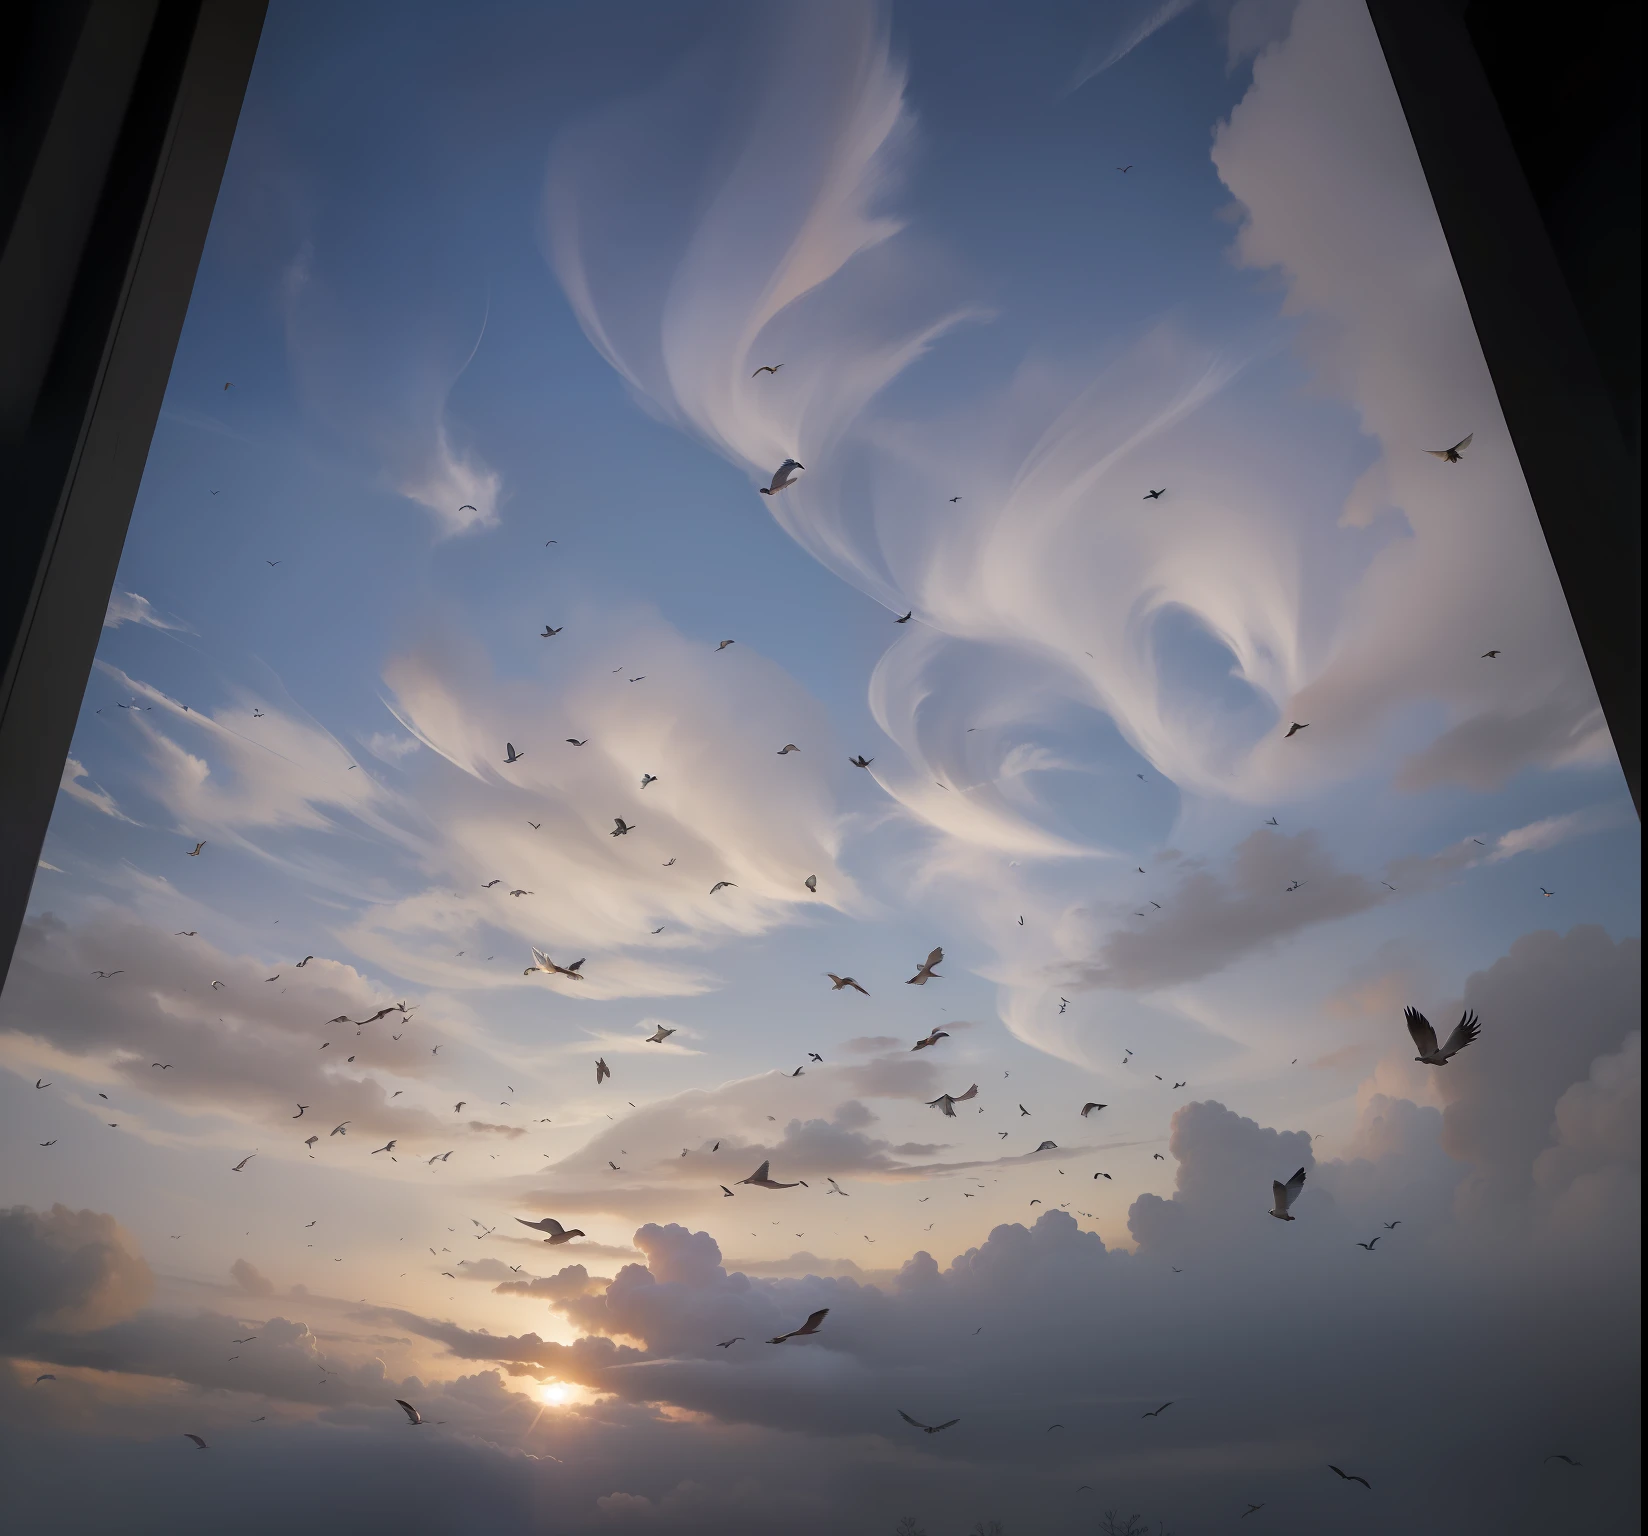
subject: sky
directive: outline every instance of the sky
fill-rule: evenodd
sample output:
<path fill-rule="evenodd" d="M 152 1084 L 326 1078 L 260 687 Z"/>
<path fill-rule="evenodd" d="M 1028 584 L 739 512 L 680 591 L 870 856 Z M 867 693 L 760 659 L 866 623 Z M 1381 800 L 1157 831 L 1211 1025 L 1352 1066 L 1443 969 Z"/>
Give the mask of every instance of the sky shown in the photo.
<path fill-rule="evenodd" d="M 0 1016 L 0 1465 L 20 1529 L 647 1532 L 1134 1532 L 1634 1529 L 1640 1510 L 1640 930 L 1638 825 L 1370 20 L 1346 0 L 1056 4 L 766 4 L 401 6 L 272 4 Z M 1416 1062 L 1407 1007 L 1448 1031 L 1469 1009 L 1481 1034 L 1443 1067 Z M 1272 1221 L 1273 1184 L 1304 1170 L 1289 1221 Z"/>

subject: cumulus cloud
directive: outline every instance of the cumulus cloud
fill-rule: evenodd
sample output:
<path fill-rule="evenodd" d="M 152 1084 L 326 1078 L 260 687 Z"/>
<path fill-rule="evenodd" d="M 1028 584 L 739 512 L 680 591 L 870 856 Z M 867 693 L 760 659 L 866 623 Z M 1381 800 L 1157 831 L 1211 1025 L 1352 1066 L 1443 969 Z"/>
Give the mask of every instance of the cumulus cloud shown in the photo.
<path fill-rule="evenodd" d="M 55 1205 L 46 1213 L 17 1205 L 0 1213 L 0 1339 L 14 1347 L 36 1328 L 67 1333 L 91 1332 L 132 1314 L 147 1301 L 154 1282 L 150 1270 L 133 1241 L 109 1215 Z"/>

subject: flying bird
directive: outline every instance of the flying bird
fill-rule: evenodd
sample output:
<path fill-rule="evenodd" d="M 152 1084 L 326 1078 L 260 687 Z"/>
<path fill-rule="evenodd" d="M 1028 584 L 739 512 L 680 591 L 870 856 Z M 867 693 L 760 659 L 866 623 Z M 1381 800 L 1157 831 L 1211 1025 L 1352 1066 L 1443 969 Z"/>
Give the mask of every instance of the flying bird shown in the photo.
<path fill-rule="evenodd" d="M 840 976 L 833 973 L 825 973 L 827 977 L 833 984 L 832 991 L 839 991 L 849 987 L 859 991 L 864 995 L 869 996 L 868 992 L 852 976 Z"/>
<path fill-rule="evenodd" d="M 390 1139 L 384 1146 L 374 1150 L 373 1155 L 383 1152 L 388 1152 L 392 1153 L 394 1149 L 398 1144 L 397 1139 Z"/>
<path fill-rule="evenodd" d="M 614 817 L 614 830 L 609 835 L 615 838 L 627 835 L 630 831 L 635 830 L 635 824 L 629 824 L 621 817 Z"/>
<path fill-rule="evenodd" d="M 829 1194 L 849 1197 L 848 1192 L 841 1188 L 837 1181 L 832 1176 L 827 1176 L 827 1181 L 832 1187 L 828 1192 Z"/>
<path fill-rule="evenodd" d="M 1289 1212 L 1292 1205 L 1296 1200 L 1305 1183 L 1306 1173 L 1302 1167 L 1285 1185 L 1279 1182 L 1273 1181 L 1273 1207 L 1269 1214 L 1284 1221 L 1296 1220 Z"/>
<path fill-rule="evenodd" d="M 1285 734 L 1284 739 L 1289 739 L 1302 730 L 1308 728 L 1309 723 L 1292 722 L 1289 729 Z"/>
<path fill-rule="evenodd" d="M 37 1090 L 48 1088 L 54 1085 L 41 1079 L 37 1079 L 35 1086 Z"/>
<path fill-rule="evenodd" d="M 1481 654 L 1483 655 L 1478 659 L 1497 659 L 1501 653 L 1497 648 Z"/>
<path fill-rule="evenodd" d="M 1165 488 L 1148 490 L 1146 494 L 1142 499 L 1147 500 L 1158 499 L 1165 494 Z"/>
<path fill-rule="evenodd" d="M 1405 1010 L 1405 1017 L 1409 1033 L 1419 1053 L 1414 1059 L 1425 1064 L 1444 1066 L 1448 1064 L 1449 1059 L 1475 1040 L 1481 1031 L 1475 1012 L 1468 1009 L 1445 1043 L 1439 1048 L 1435 1030 L 1423 1014 L 1410 1007 Z"/>
<path fill-rule="evenodd" d="M 774 755 L 786 755 L 792 753 L 797 753 L 801 750 L 795 743 L 788 743 Z"/>
<path fill-rule="evenodd" d="M 912 1047 L 912 1051 L 918 1051 L 935 1045 L 941 1040 L 949 1037 L 948 1032 L 944 1031 L 939 1026 L 934 1026 L 927 1037 L 917 1041 Z"/>
<path fill-rule="evenodd" d="M 318 1133 L 307 1138 L 303 1144 L 307 1147 L 311 1147 L 318 1142 L 319 1138 Z"/>
<path fill-rule="evenodd" d="M 1473 432 L 1451 447 L 1440 450 L 1423 450 L 1428 454 L 1449 463 L 1460 463 L 1461 456 L 1471 443 L 1474 436 Z"/>
<path fill-rule="evenodd" d="M 925 985 L 929 979 L 943 979 L 934 968 L 944 960 L 944 953 L 941 947 L 935 947 L 918 967 L 917 973 L 908 980 L 906 984 L 917 985 Z"/>
<path fill-rule="evenodd" d="M 861 768 L 867 768 L 875 760 L 866 758 L 861 754 L 848 758 L 851 765 Z"/>
<path fill-rule="evenodd" d="M 768 1340 L 769 1343 L 778 1344 L 796 1336 L 809 1336 L 817 1333 L 830 1308 L 822 1308 L 810 1314 L 803 1325 L 787 1333 Z"/>
<path fill-rule="evenodd" d="M 1543 887 L 1540 887 L 1541 894 L 1548 898 L 1553 897 L 1556 894 Z M 119 974 L 118 972 L 110 974 Z"/>
<path fill-rule="evenodd" d="M 937 1425 L 927 1425 L 917 1420 L 902 1410 L 897 1410 L 900 1416 L 904 1421 L 930 1435 L 935 1434 L 954 1425 L 959 1422 L 959 1417 Z"/>
<path fill-rule="evenodd" d="M 678 1030 L 659 1024 L 652 1035 L 646 1038 L 645 1043 L 663 1043 L 670 1036 Z"/>
<path fill-rule="evenodd" d="M 598 1059 L 595 1065 L 597 1085 L 611 1076 L 611 1071 L 603 1057 Z"/>
<path fill-rule="evenodd" d="M 735 883 L 728 881 L 720 881 L 711 887 L 709 894 L 713 895 L 725 888 L 736 888 Z"/>
<path fill-rule="evenodd" d="M 717 1187 L 720 1187 L 725 1197 L 731 1198 L 734 1197 L 733 1192 L 724 1185 L 721 1185 Z"/>
<path fill-rule="evenodd" d="M 567 966 L 557 965 L 550 957 L 533 947 L 534 964 L 523 971 L 523 975 L 539 971 L 562 975 L 574 980 L 585 980 L 580 970 L 587 957 L 583 957 Z"/>
<path fill-rule="evenodd" d="M 1141 1418 L 1147 1418 L 1159 1416 L 1163 1412 L 1169 1407 L 1173 1405 L 1173 1400 L 1162 1404 L 1158 1409 L 1142 1414 Z"/>
<path fill-rule="evenodd" d="M 298 1113 L 291 1117 L 293 1119 L 301 1118 L 303 1114 L 310 1106 L 301 1104 L 297 1104 Z"/>
<path fill-rule="evenodd" d="M 938 1108 L 944 1116 L 955 1119 L 954 1104 L 974 1099 L 979 1091 L 976 1083 L 964 1092 L 957 1095 L 942 1094 L 933 1101 L 927 1101 L 927 1107 Z"/>
<path fill-rule="evenodd" d="M 561 633 L 564 626 L 560 627 L 552 627 L 546 624 L 540 637 L 545 638 L 553 637 Z"/>
<path fill-rule="evenodd" d="M 1057 1144 L 1050 1140 L 1045 1140 L 1035 1149 L 1037 1153 L 1049 1150 L 1053 1150 L 1057 1149 Z"/>
<path fill-rule="evenodd" d="M 793 470 L 802 470 L 806 467 L 792 458 L 787 458 L 775 473 L 769 486 L 759 488 L 761 494 L 771 496 L 777 494 L 794 482 Z"/>
<path fill-rule="evenodd" d="M 397 1405 L 401 1407 L 405 1412 L 411 1425 L 416 1426 L 421 1425 L 425 1422 L 417 1409 L 412 1405 L 404 1400 L 396 1399 Z"/>
<path fill-rule="evenodd" d="M 463 504 L 456 510 L 463 511 L 475 511 L 478 509 L 471 504 Z"/>
<path fill-rule="evenodd" d="M 1577 1468 L 1584 1465 L 1563 1453 L 1553 1453 L 1544 1458 L 1542 1464 L 1554 1459 L 1565 1463 L 1571 1467 Z"/>
<path fill-rule="evenodd" d="M 809 875 L 803 883 L 806 889 L 812 893 L 816 893 L 818 882 L 816 875 Z"/>
<path fill-rule="evenodd" d="M 1400 1218 L 1399 1220 L 1382 1224 L 1386 1230 L 1392 1230 L 1401 1224 Z"/>
<path fill-rule="evenodd" d="M 807 1187 L 804 1181 L 794 1181 L 787 1183 L 776 1181 L 769 1177 L 769 1161 L 763 1161 L 756 1171 L 746 1178 L 736 1182 L 772 1189 L 780 1189 L 800 1186 Z M 812 1323 L 809 1319 L 809 1327 L 797 1331 L 803 1332 L 812 1331 Z"/>
<path fill-rule="evenodd" d="M 657 776 L 648 773 L 644 773 L 641 780 L 641 787 L 643 789 L 652 783 L 657 781 Z"/>
<path fill-rule="evenodd" d="M 1329 1464 L 1330 1470 L 1334 1471 L 1341 1479 L 1357 1482 L 1371 1491 L 1371 1484 L 1364 1478 L 1354 1474 L 1347 1473 L 1335 1465 Z"/>
<path fill-rule="evenodd" d="M 351 1122 L 346 1120 L 333 1129 L 329 1134 L 330 1136 L 347 1135 L 346 1128 Z"/>
<path fill-rule="evenodd" d="M 565 738 L 566 743 L 578 747 L 587 744 L 587 738 L 581 740 L 573 738 Z"/>
<path fill-rule="evenodd" d="M 192 1441 L 198 1449 L 203 1450 L 208 1448 L 207 1442 L 197 1434 L 185 1432 L 183 1437 Z"/>
<path fill-rule="evenodd" d="M 187 856 L 196 857 L 200 856 L 203 849 L 207 844 L 205 841 L 199 841 Z"/>
<path fill-rule="evenodd" d="M 512 764 L 521 759 L 525 754 L 517 751 L 511 742 L 506 742 L 506 753 L 505 764 Z"/>
<path fill-rule="evenodd" d="M 242 1159 L 240 1163 L 234 1165 L 230 1171 L 237 1172 L 243 1171 L 245 1167 L 257 1154 L 253 1153 Z"/>
<path fill-rule="evenodd" d="M 781 363 L 777 365 L 764 365 L 756 370 L 751 376 L 752 379 L 758 376 L 762 373 L 767 373 L 773 375 L 785 365 Z M 794 466 L 798 468 L 803 467 L 799 465 Z"/>
<path fill-rule="evenodd" d="M 736 643 L 730 639 L 721 641 L 716 647 L 717 653 Z"/>
<path fill-rule="evenodd" d="M 901 617 L 898 618 L 894 621 L 899 624 L 904 624 L 909 622 L 913 615 L 913 609 Z"/>
<path fill-rule="evenodd" d="M 1108 1181 L 1113 1181 L 1112 1176 L 1107 1173 L 1101 1172 L 1095 1172 L 1093 1176 L 1094 1180 L 1102 1178 Z"/>
<path fill-rule="evenodd" d="M 1263 1509 L 1266 1505 L 1262 1504 L 1250 1503 L 1240 1518 L 1245 1518 L 1250 1515 Z"/>
<path fill-rule="evenodd" d="M 1367 1242 L 1358 1241 L 1356 1246 L 1360 1246 L 1369 1251 L 1373 1251 L 1377 1242 L 1382 1239 L 1377 1235 L 1375 1238 Z"/>
<path fill-rule="evenodd" d="M 515 1218 L 521 1224 L 548 1234 L 545 1241 L 551 1245 L 562 1245 L 577 1237 L 582 1237 L 586 1235 L 581 1229 L 566 1229 L 555 1219 L 546 1217 L 536 1221 L 530 1221 L 520 1218 Z"/>

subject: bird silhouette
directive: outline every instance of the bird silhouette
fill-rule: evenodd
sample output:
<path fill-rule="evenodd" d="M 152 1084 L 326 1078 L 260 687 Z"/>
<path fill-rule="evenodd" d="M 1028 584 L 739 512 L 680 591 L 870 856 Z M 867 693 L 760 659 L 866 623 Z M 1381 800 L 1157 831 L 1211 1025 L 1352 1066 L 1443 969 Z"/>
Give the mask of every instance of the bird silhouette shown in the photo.
<path fill-rule="evenodd" d="M 929 1435 L 935 1434 L 954 1425 L 959 1422 L 959 1418 L 955 1418 L 936 1425 L 929 1425 L 921 1422 L 902 1410 L 897 1410 L 901 1418 L 907 1423 Z"/>
<path fill-rule="evenodd" d="M 1273 1207 L 1269 1214 L 1284 1221 L 1292 1221 L 1296 1219 L 1290 1215 L 1290 1209 L 1303 1187 L 1306 1179 L 1306 1171 L 1302 1168 L 1284 1185 L 1273 1180 Z"/>
<path fill-rule="evenodd" d="M 1304 729 L 1308 728 L 1309 722 L 1305 723 L 1293 722 L 1288 730 L 1285 734 L 1284 739 L 1289 739 Z"/>
<path fill-rule="evenodd" d="M 1359 1483 L 1371 1491 L 1371 1483 L 1363 1477 L 1345 1472 L 1336 1465 L 1329 1464 L 1329 1468 L 1333 1471 L 1342 1479 Z"/>
<path fill-rule="evenodd" d="M 827 977 L 833 984 L 832 991 L 839 991 L 850 987 L 869 997 L 868 992 L 852 976 L 840 976 L 833 973 L 825 973 Z"/>
<path fill-rule="evenodd" d="M 792 458 L 786 458 L 774 474 L 769 486 L 759 488 L 761 494 L 768 496 L 775 495 L 794 483 L 793 470 L 804 470 L 805 466 Z"/>
<path fill-rule="evenodd" d="M 802 1326 L 767 1341 L 773 1344 L 779 1344 L 790 1338 L 815 1335 L 830 1309 L 824 1308 L 811 1313 Z"/>
<path fill-rule="evenodd" d="M 1472 442 L 1474 433 L 1468 435 L 1451 447 L 1440 450 L 1423 450 L 1429 455 L 1450 463 L 1459 463 L 1462 455 Z"/>
<path fill-rule="evenodd" d="M 781 363 L 777 365 L 764 365 L 760 367 L 750 376 L 752 379 L 763 373 L 774 375 L 785 365 Z M 798 465 L 794 467 L 802 467 Z"/>
<path fill-rule="evenodd" d="M 562 1245 L 577 1237 L 582 1237 L 586 1235 L 581 1229 L 567 1229 L 555 1219 L 546 1217 L 535 1221 L 530 1221 L 520 1218 L 515 1218 L 519 1224 L 547 1233 L 545 1241 L 551 1245 Z"/>
<path fill-rule="evenodd" d="M 1145 1413 L 1140 1416 L 1143 1418 L 1157 1417 L 1173 1404 L 1173 1399 L 1168 1402 L 1165 1402 L 1156 1409 Z"/>
<path fill-rule="evenodd" d="M 1409 1033 L 1419 1053 L 1414 1059 L 1425 1064 L 1446 1066 L 1450 1058 L 1474 1041 L 1480 1033 L 1480 1025 L 1474 1012 L 1467 1010 L 1445 1044 L 1439 1047 L 1435 1030 L 1423 1014 L 1410 1007 L 1405 1010 L 1405 1019 Z"/>

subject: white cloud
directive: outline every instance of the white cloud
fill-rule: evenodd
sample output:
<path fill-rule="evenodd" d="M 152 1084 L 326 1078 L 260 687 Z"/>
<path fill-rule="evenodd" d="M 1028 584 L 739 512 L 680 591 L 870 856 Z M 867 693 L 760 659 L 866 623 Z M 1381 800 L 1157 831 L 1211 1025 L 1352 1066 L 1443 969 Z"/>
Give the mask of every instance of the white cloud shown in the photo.
<path fill-rule="evenodd" d="M 87 769 L 72 756 L 66 759 L 60 790 L 71 798 L 117 820 L 130 823 L 131 819 L 122 812 L 112 796 L 89 782 Z M 42 867 L 55 868 L 43 864 Z"/>
<path fill-rule="evenodd" d="M 112 594 L 104 621 L 104 628 L 117 628 L 124 623 L 135 623 L 166 631 L 194 632 L 182 621 L 168 620 L 157 613 L 147 599 L 138 594 L 118 591 Z"/>

